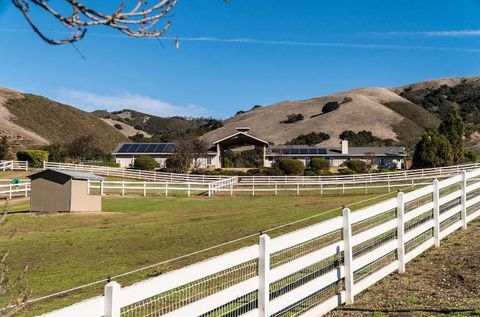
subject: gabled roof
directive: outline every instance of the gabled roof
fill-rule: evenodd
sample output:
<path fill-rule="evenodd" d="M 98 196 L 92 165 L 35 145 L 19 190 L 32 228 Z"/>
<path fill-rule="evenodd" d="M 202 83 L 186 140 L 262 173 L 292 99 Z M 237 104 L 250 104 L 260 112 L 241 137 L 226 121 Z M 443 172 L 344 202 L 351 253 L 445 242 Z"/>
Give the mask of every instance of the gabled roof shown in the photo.
<path fill-rule="evenodd" d="M 247 133 L 243 132 L 237 132 L 233 134 L 221 139 L 214 142 L 212 143 L 215 145 L 220 143 L 221 144 L 225 144 L 230 145 L 231 143 L 235 144 L 236 143 L 240 144 L 243 140 L 244 143 L 250 143 L 253 145 L 263 145 L 268 146 L 269 142 L 253 136 Z"/>
<path fill-rule="evenodd" d="M 60 174 L 68 177 L 69 178 L 77 180 L 103 180 L 104 178 L 100 176 L 87 172 L 69 170 L 47 169 L 45 170 L 28 176 L 28 178 L 33 179 L 39 178 L 47 174 L 51 174 L 52 173 L 56 174 Z"/>

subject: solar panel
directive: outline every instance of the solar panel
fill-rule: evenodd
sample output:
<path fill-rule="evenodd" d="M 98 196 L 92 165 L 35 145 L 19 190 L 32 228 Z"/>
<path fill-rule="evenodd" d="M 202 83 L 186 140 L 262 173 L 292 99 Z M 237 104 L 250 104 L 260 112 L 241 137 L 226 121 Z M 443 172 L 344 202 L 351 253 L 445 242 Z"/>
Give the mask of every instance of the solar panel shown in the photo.
<path fill-rule="evenodd" d="M 137 150 L 137 153 L 145 153 L 149 145 L 150 144 L 141 144 Z"/>
<path fill-rule="evenodd" d="M 174 149 L 175 149 L 175 145 L 173 144 L 167 144 L 167 145 L 164 151 L 166 152 L 164 153 L 173 153 Z"/>
<path fill-rule="evenodd" d="M 117 151 L 120 152 L 127 152 L 129 147 L 132 145 L 130 144 L 125 144 Z"/>
<path fill-rule="evenodd" d="M 299 149 L 301 155 L 302 154 L 308 154 L 309 153 L 309 149 L 305 148 L 301 148 L 303 149 Z"/>
<path fill-rule="evenodd" d="M 317 154 L 317 149 L 315 148 L 309 148 L 308 150 L 308 154 Z"/>
<path fill-rule="evenodd" d="M 155 149 L 155 153 L 164 153 L 165 151 L 165 149 L 167 145 L 165 144 L 157 144 L 157 148 Z"/>
<path fill-rule="evenodd" d="M 318 150 L 318 154 L 327 154 L 327 153 L 326 149 L 322 148 L 318 148 L 320 149 L 316 149 Z"/>
<path fill-rule="evenodd" d="M 128 150 L 127 152 L 130 153 L 136 153 L 138 148 L 139 148 L 140 144 L 132 144 Z"/>
<path fill-rule="evenodd" d="M 300 154 L 300 153 L 299 149 L 291 149 L 291 154 Z"/>
<path fill-rule="evenodd" d="M 156 148 L 159 145 L 157 144 L 152 144 L 148 145 L 148 146 L 145 152 L 150 153 L 154 153 Z"/>

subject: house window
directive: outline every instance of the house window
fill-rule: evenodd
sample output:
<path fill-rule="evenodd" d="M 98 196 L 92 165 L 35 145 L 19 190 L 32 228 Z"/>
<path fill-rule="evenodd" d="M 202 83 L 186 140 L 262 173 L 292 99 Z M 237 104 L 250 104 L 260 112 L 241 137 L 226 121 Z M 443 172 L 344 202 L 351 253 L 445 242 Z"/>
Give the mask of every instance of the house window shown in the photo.
<path fill-rule="evenodd" d="M 207 166 L 212 164 L 212 158 L 211 157 L 207 157 L 206 161 L 207 159 Z"/>

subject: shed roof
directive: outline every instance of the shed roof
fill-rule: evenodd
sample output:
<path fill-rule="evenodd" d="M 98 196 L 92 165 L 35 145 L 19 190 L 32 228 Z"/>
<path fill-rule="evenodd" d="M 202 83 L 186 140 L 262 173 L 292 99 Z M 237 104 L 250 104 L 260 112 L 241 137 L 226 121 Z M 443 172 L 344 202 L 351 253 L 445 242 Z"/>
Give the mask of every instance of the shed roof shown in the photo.
<path fill-rule="evenodd" d="M 33 179 L 39 178 L 47 174 L 60 174 L 76 180 L 103 180 L 104 178 L 100 176 L 87 172 L 86 172 L 71 170 L 48 169 L 28 176 L 28 178 Z"/>

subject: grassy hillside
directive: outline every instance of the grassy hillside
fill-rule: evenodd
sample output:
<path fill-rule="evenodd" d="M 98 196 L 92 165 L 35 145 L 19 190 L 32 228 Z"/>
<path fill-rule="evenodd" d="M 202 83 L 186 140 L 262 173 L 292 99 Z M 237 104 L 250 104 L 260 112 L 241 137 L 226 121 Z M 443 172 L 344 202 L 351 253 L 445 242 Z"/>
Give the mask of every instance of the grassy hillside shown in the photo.
<path fill-rule="evenodd" d="M 128 125 L 148 137 L 151 137 L 150 141 L 161 142 L 171 142 L 180 137 L 186 134 L 193 134 L 200 135 L 222 126 L 221 121 L 215 119 L 202 117 L 198 118 L 174 117 L 160 117 L 128 109 L 118 111 L 110 112 L 103 110 L 98 110 L 91 113 L 100 118 L 114 120 L 122 124 Z"/>
<path fill-rule="evenodd" d="M 90 114 L 70 106 L 59 103 L 40 96 L 28 94 L 23 94 L 18 98 L 9 99 L 2 105 L 14 116 L 10 119 L 13 123 L 36 134 L 53 143 L 68 143 L 80 135 L 89 134 L 93 134 L 96 139 L 97 146 L 106 151 L 110 151 L 119 143 L 129 140 L 115 129 L 96 117 Z"/>

